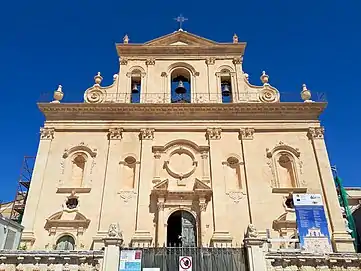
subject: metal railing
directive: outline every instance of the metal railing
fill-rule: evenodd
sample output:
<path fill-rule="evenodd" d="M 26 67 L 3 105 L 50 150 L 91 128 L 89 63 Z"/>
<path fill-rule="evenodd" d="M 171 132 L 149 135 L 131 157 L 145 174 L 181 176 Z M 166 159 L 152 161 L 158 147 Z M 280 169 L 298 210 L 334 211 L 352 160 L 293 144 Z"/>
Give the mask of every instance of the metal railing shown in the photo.
<path fill-rule="evenodd" d="M 300 93 L 294 92 L 284 92 L 268 94 L 261 91 L 257 92 L 240 92 L 235 95 L 223 96 L 219 93 L 188 93 L 182 94 L 160 93 L 138 93 L 134 94 L 130 93 L 109 93 L 98 91 L 94 91 L 86 94 L 86 98 L 85 102 L 92 103 L 258 103 L 281 102 L 304 102 L 301 98 Z M 62 103 L 80 103 L 84 102 L 84 97 L 79 98 L 80 95 L 75 95 L 75 93 L 65 93 Z M 327 102 L 327 98 L 324 92 L 312 92 L 312 96 L 310 100 L 313 102 Z M 40 96 L 39 101 L 45 103 L 53 101 L 53 93 L 45 93 Z"/>
<path fill-rule="evenodd" d="M 122 248 L 122 250 L 142 250 L 142 268 L 160 268 L 160 270 L 179 270 L 179 258 L 182 256 L 192 257 L 192 271 L 243 271 L 247 270 L 246 268 L 244 248 L 216 248 L 194 247 L 162 247 L 158 248 Z"/>

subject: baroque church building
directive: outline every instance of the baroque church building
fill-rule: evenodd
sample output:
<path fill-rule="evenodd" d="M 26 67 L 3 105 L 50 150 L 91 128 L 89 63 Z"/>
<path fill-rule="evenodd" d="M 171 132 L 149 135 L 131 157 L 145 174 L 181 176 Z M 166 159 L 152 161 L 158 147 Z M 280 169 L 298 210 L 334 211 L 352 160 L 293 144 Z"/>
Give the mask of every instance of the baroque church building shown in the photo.
<path fill-rule="evenodd" d="M 352 239 L 346 230 L 338 201 L 324 138 L 324 128 L 320 126 L 319 117 L 326 107 L 326 102 L 314 100 L 306 86 L 300 87 L 300 94 L 293 100 L 289 100 L 270 84 L 268 75 L 264 72 L 260 76 L 260 85 L 252 85 L 243 68 L 243 57 L 246 45 L 235 34 L 231 43 L 220 43 L 180 30 L 142 44 L 131 43 L 127 35 L 116 47 L 119 58 L 119 70 L 110 86 L 103 86 L 100 72 L 94 77 L 95 83 L 84 92 L 84 100 L 77 103 L 64 103 L 62 86 L 54 92 L 54 102 L 37 104 L 47 120 L 41 130 L 40 142 L 23 220 L 22 244 L 30 250 L 100 250 L 104 245 L 103 240 L 107 235 L 110 224 L 120 228 L 125 246 L 175 247 L 242 246 L 247 228 L 257 229 L 257 235 L 266 238 L 297 238 L 296 217 L 291 194 L 313 193 L 322 195 L 334 252 L 354 251 Z"/>

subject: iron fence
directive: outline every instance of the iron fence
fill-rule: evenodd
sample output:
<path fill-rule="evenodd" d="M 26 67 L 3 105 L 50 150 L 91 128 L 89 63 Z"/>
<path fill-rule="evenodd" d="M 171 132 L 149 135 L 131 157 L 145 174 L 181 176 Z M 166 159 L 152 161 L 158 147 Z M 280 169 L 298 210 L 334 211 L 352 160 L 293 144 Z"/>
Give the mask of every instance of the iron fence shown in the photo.
<path fill-rule="evenodd" d="M 214 247 L 210 248 L 200 247 L 162 247 L 158 248 L 122 248 L 122 250 L 142 250 L 142 268 L 160 268 L 160 271 L 174 271 L 179 270 L 180 257 L 188 256 L 192 258 L 192 268 L 189 270 L 196 271 L 246 271 L 245 250 L 243 247 L 239 248 L 220 248 Z"/>

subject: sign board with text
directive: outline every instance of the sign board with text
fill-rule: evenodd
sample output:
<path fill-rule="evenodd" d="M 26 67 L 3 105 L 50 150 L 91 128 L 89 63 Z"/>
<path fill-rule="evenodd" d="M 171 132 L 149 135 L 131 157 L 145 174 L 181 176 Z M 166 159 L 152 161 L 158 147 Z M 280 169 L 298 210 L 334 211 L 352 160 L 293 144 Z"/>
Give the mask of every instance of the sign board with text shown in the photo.
<path fill-rule="evenodd" d="M 294 194 L 293 199 L 296 215 L 297 228 L 300 242 L 301 249 L 308 252 L 317 253 L 323 253 L 332 252 L 332 247 L 331 245 L 327 219 L 325 213 L 321 194 Z"/>

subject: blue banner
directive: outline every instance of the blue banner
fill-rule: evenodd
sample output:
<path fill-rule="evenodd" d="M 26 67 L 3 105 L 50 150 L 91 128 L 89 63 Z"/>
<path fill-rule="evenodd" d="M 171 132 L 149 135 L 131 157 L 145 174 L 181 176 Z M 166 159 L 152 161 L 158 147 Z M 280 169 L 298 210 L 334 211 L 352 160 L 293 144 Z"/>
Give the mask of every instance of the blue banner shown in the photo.
<path fill-rule="evenodd" d="M 311 252 L 323 253 L 332 252 L 332 247 L 331 245 L 327 219 L 325 214 L 321 195 L 315 194 L 295 194 L 294 197 L 294 201 L 296 216 L 297 227 L 300 243 L 301 249 L 306 251 Z"/>

